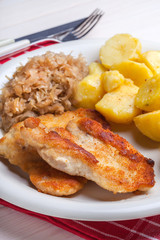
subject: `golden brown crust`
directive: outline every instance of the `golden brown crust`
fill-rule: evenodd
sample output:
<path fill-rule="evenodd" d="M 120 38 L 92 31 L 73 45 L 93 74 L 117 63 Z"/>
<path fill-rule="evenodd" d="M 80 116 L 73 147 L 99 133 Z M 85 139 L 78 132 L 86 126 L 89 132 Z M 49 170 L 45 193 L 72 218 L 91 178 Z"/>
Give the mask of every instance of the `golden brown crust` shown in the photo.
<path fill-rule="evenodd" d="M 74 111 L 69 111 L 65 112 L 61 115 L 55 115 L 49 114 L 38 117 L 41 121 L 42 125 L 43 124 L 50 130 L 55 127 L 60 127 L 65 128 L 67 125 L 69 121 L 73 120 L 77 121 L 82 118 L 87 117 L 92 119 L 95 120 L 101 124 L 104 129 L 110 129 L 110 125 L 109 124 L 104 118 L 104 117 L 95 110 L 79 108 Z"/>
<path fill-rule="evenodd" d="M 24 125 L 25 127 L 34 128 L 39 126 L 40 120 L 40 119 L 32 117 L 28 118 L 24 120 Z"/>
<path fill-rule="evenodd" d="M 104 129 L 110 129 L 110 125 L 101 114 L 96 111 L 97 110 L 87 109 L 80 108 L 76 110 L 75 111 L 76 115 L 79 115 L 81 119 L 82 118 L 87 117 L 100 123 Z"/>
<path fill-rule="evenodd" d="M 41 192 L 57 196 L 60 196 L 73 194 L 82 189 L 84 185 L 87 181 L 85 178 L 79 177 L 71 176 L 63 172 L 57 170 L 51 167 L 46 163 L 42 160 L 41 161 L 36 167 L 30 169 L 29 174 L 30 179 L 34 186 Z"/>
<path fill-rule="evenodd" d="M 82 176 L 94 181 L 99 185 L 104 188 L 114 192 L 130 192 L 138 190 L 147 190 L 155 185 L 154 177 L 153 164 L 152 160 L 146 158 L 135 149 L 125 139 L 110 131 L 108 123 L 94 110 L 83 109 L 79 109 L 72 112 L 66 112 L 60 116 L 46 115 L 36 118 L 29 118 L 23 122 L 12 127 L 9 133 L 4 138 L 0 140 L 0 146 L 6 146 L 2 154 L 2 148 L 0 148 L 0 153 L 5 156 L 9 158 L 11 162 L 19 166 L 30 174 L 30 178 L 37 188 L 44 192 L 56 195 L 68 195 L 70 190 L 75 191 L 83 186 L 85 180 L 73 177 L 65 179 L 63 178 L 65 174 L 61 172 L 61 179 L 58 179 L 59 171 L 55 174 L 56 169 L 51 173 L 47 163 L 58 169 L 72 175 Z M 16 155 L 11 157 L 8 151 L 8 143 L 13 153 L 15 150 Z M 40 157 L 40 156 L 47 162 L 45 164 Z M 42 161 L 44 166 L 39 163 L 39 161 Z M 57 189 L 58 183 L 61 190 Z M 19 161 L 17 160 L 17 156 L 20 156 Z M 66 188 L 66 194 L 63 193 Z M 44 183 L 44 175 L 46 180 Z"/>
<path fill-rule="evenodd" d="M 89 118 L 75 118 L 74 120 L 70 121 L 66 127 L 68 129 L 60 128 L 54 128 L 55 131 L 46 132 L 40 123 L 38 127 L 34 128 L 29 128 L 21 127 L 21 133 L 23 138 L 27 144 L 37 149 L 37 150 L 44 160 L 61 171 L 65 171 L 70 174 L 82 176 L 94 181 L 102 187 L 114 192 L 130 192 L 138 190 L 147 190 L 153 186 L 154 186 L 154 172 L 152 166 L 146 160 L 146 158 L 135 149 L 123 138 L 115 134 L 108 129 L 104 129 L 101 124 L 96 121 Z"/>
<path fill-rule="evenodd" d="M 148 161 L 146 162 L 152 166 L 154 165 L 154 161 L 146 158 L 135 149 L 129 144 L 127 140 L 117 134 L 115 134 L 111 131 L 108 128 L 105 132 L 104 130 L 99 123 L 88 118 L 82 118 L 84 119 L 80 119 L 78 123 L 79 123 L 80 128 L 82 129 L 89 134 L 99 139 L 105 143 L 111 145 L 117 149 L 118 149 L 120 154 L 127 157 L 131 160 L 137 162 L 139 162 L 143 160 Z"/>
<path fill-rule="evenodd" d="M 135 189 L 133 190 L 139 189 L 143 190 L 143 188 L 146 189 L 151 187 L 155 185 L 153 165 L 154 161 L 145 157 L 134 148 L 133 147 L 127 140 L 121 137 L 117 134 L 115 134 L 108 129 L 104 130 L 101 125 L 97 122 L 91 119 L 87 118 L 83 118 L 78 121 L 78 124 L 81 130 L 85 131 L 87 134 L 91 135 L 95 138 L 99 139 L 101 141 L 106 145 L 110 145 L 116 149 L 118 150 L 118 154 L 119 154 L 124 157 L 125 157 L 121 163 L 122 166 L 126 168 L 126 171 L 135 172 L 134 181 L 133 183 L 128 186 L 128 185 L 127 181 L 123 182 L 124 179 L 124 173 L 121 169 L 119 176 L 114 175 L 114 169 L 110 169 L 112 173 L 113 178 L 117 179 L 119 183 L 120 184 L 124 184 L 128 190 L 131 189 Z"/>
<path fill-rule="evenodd" d="M 10 130 L 4 137 L 0 139 L 0 155 L 8 159 L 10 163 L 18 166 L 24 171 L 28 173 L 31 181 L 36 188 L 40 191 L 46 193 L 57 196 L 65 196 L 76 193 L 78 191 L 83 188 L 87 180 L 81 177 L 74 177 L 55 169 L 50 166 L 42 159 L 34 148 L 29 146 L 24 146 L 24 140 L 20 136 L 20 128 L 24 126 L 24 122 L 21 122 L 14 125 Z M 27 118 L 25 121 L 25 125 L 32 129 L 40 124 L 40 120 L 37 118 L 30 118 L 28 122 Z"/>
<path fill-rule="evenodd" d="M 65 151 L 66 156 L 71 156 L 75 158 L 80 159 L 88 164 L 88 163 L 92 165 L 92 164 L 96 164 L 98 162 L 96 158 L 89 152 L 72 141 L 72 137 L 71 139 L 67 139 L 60 136 L 57 132 L 53 131 L 47 132 L 43 129 L 40 127 L 35 127 L 35 129 L 31 128 L 26 129 L 25 127 L 21 127 L 20 131 L 22 135 L 25 138 L 23 139 L 28 138 L 28 143 L 34 144 L 33 141 L 35 141 L 40 144 L 43 145 L 44 145 L 55 150 L 61 151 Z M 28 126 L 30 125 L 29 123 L 30 119 L 32 123 L 33 121 L 33 117 L 32 119 L 28 118 Z M 63 129 L 64 132 L 68 131 L 64 129 Z M 61 130 L 62 132 L 62 127 Z M 68 136 L 69 138 L 69 133 Z"/>

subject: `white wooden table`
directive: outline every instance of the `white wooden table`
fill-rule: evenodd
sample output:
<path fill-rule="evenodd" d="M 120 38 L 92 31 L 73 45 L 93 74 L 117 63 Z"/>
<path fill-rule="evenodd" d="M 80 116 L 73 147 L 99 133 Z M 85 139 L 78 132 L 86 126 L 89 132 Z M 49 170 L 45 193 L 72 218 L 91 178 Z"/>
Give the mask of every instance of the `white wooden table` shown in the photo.
<path fill-rule="evenodd" d="M 56 26 L 88 16 L 96 7 L 101 8 L 105 13 L 99 24 L 85 37 L 86 39 L 101 38 L 107 38 L 117 33 L 129 33 L 138 38 L 153 41 L 160 42 L 160 1 L 158 0 L 112 0 L 69 0 L 71 1 L 59 0 L 0 0 L 0 39 L 9 38 L 15 38 Z M 20 213 L 6 207 L 0 206 L 0 239 L 7 240 L 33 240 L 37 239 L 41 240 L 45 239 L 49 240 L 54 239 L 59 240 L 66 239 L 73 240 L 71 239 L 78 240 L 80 238 L 72 234 L 39 219 Z"/>

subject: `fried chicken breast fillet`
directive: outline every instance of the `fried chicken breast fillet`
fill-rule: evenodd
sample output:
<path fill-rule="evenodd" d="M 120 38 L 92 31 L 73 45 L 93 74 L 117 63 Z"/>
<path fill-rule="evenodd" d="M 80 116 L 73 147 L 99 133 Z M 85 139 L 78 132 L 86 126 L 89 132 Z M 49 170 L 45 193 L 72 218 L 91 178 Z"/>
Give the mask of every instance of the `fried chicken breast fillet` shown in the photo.
<path fill-rule="evenodd" d="M 21 122 L 14 125 L 10 130 L 0 141 L 0 155 L 8 159 L 10 163 L 18 166 L 24 171 L 28 173 L 31 181 L 33 184 L 39 191 L 53 195 L 60 196 L 73 194 L 79 190 L 84 186 L 87 181 L 85 178 L 76 176 L 71 176 L 52 167 L 44 161 L 33 147 L 28 146 L 26 147 L 23 140 L 20 135 L 20 128 L 24 126 L 24 122 Z M 102 116 L 93 110 L 81 109 L 77 109 L 79 110 L 65 112 L 64 114 L 55 116 L 51 114 L 39 116 L 41 122 L 47 131 L 57 126 L 64 127 L 68 124 L 68 122 L 75 119 L 79 119 L 86 116 L 96 120 L 102 124 L 104 128 L 108 128 L 109 124 L 104 120 Z"/>
<path fill-rule="evenodd" d="M 146 158 L 129 144 L 126 140 L 108 129 L 104 129 L 100 123 L 88 117 L 73 119 L 66 125 L 66 129 L 62 127 L 55 127 L 50 131 L 46 131 L 40 119 L 33 118 L 29 118 L 24 121 L 24 126 L 19 130 L 26 146 L 30 146 L 36 149 L 40 156 L 50 165 L 55 168 L 72 175 L 82 176 L 97 183 L 101 187 L 115 193 L 120 192 L 118 193 L 132 192 L 138 190 L 145 191 L 153 187 L 155 182 L 154 179 L 153 161 Z"/>
<path fill-rule="evenodd" d="M 41 121 L 42 124 L 44 125 L 50 130 L 55 127 L 60 127 L 65 128 L 69 122 L 69 121 L 73 120 L 77 121 L 82 118 L 86 117 L 96 121 L 100 123 L 104 129 L 110 129 L 110 124 L 106 121 L 102 115 L 95 110 L 80 108 L 73 111 L 69 111 L 65 112 L 61 115 L 54 115 L 52 114 L 42 115 L 38 117 Z"/>
<path fill-rule="evenodd" d="M 0 141 L 0 155 L 4 157 L 9 160 L 9 162 L 20 167 L 23 171 L 28 172 L 30 180 L 34 186 L 38 189 L 38 191 L 56 196 L 65 196 L 73 194 L 82 189 L 87 181 L 85 178 L 72 176 L 53 168 L 49 165 L 42 159 L 34 148 L 30 147 L 25 147 L 23 141 L 20 137 L 19 132 L 20 126 L 22 127 L 24 123 L 16 123 L 10 130 Z"/>

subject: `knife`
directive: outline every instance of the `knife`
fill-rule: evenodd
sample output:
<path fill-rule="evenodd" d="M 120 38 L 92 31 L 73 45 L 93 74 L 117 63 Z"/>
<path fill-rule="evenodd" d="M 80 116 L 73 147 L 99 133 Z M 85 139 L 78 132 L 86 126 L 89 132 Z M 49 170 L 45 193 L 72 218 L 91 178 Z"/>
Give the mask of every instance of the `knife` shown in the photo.
<path fill-rule="evenodd" d="M 47 37 L 51 38 L 53 34 L 59 33 L 67 30 L 75 28 L 77 26 L 83 22 L 86 18 L 84 18 L 79 20 L 78 20 L 62 25 L 52 28 L 42 31 L 38 32 L 39 33 L 34 33 L 26 36 L 15 39 L 15 42 L 22 40 L 28 39 L 30 42 L 31 43 L 42 39 Z"/>
<path fill-rule="evenodd" d="M 83 22 L 86 18 L 82 18 L 84 19 L 81 19 L 68 23 L 52 28 L 35 33 L 18 38 L 14 39 L 10 39 L 0 40 L 0 60 L 4 59 L 4 58 L 12 56 L 14 54 L 16 50 L 18 54 L 18 50 L 24 48 L 25 51 L 25 46 L 27 49 L 29 45 L 37 41 L 45 39 L 52 40 L 52 35 L 63 32 L 69 30 L 71 30 L 76 27 Z"/>

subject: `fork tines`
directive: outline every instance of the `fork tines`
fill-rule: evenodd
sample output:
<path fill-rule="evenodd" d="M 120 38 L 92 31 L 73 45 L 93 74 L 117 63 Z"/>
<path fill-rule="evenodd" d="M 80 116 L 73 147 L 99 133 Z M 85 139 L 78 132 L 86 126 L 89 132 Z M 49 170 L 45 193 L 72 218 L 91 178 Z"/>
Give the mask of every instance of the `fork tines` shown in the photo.
<path fill-rule="evenodd" d="M 72 33 L 77 39 L 81 38 L 87 34 L 98 22 L 103 15 L 104 13 L 103 11 L 97 8 L 98 9 L 95 9 L 89 17 L 81 24 L 72 31 Z"/>

